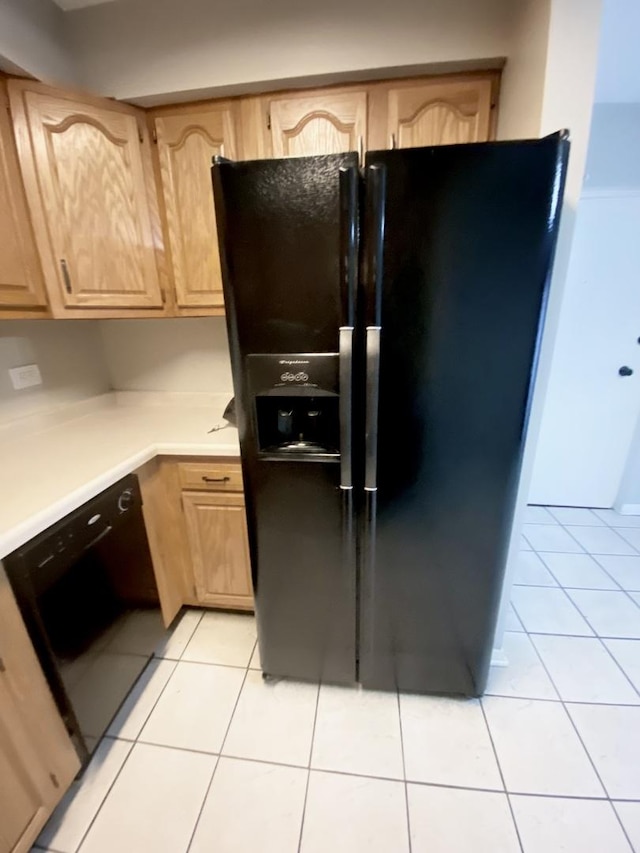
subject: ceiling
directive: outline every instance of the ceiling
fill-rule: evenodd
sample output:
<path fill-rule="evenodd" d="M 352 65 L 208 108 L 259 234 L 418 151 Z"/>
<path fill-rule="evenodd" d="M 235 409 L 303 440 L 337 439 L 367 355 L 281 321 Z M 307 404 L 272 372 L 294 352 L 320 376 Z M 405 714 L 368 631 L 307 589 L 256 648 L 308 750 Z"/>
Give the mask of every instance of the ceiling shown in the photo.
<path fill-rule="evenodd" d="M 596 88 L 596 102 L 640 102 L 640 49 L 638 43 L 638 34 L 640 30 L 640 2 L 636 0 L 604 0 Z"/>
<path fill-rule="evenodd" d="M 637 35 L 640 31 L 640 2 L 636 0 L 603 0 L 603 16 L 601 32 L 595 101 L 599 102 L 640 103 L 640 52 Z M 118 0 L 53 0 L 63 11 L 71 11 L 86 7 L 118 2 Z"/>

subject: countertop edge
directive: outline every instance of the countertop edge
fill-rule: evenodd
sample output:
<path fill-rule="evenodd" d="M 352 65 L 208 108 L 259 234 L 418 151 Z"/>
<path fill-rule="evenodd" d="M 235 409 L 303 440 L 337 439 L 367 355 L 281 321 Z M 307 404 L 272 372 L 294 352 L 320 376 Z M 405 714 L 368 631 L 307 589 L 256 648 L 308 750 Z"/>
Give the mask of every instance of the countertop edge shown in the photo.
<path fill-rule="evenodd" d="M 174 455 L 179 456 L 225 456 L 239 458 L 238 445 L 233 443 L 217 445 L 214 449 L 211 444 L 170 442 L 153 443 L 131 455 L 109 469 L 68 493 L 42 510 L 35 513 L 0 535 L 0 561 L 46 529 L 122 478 L 158 456 Z"/>

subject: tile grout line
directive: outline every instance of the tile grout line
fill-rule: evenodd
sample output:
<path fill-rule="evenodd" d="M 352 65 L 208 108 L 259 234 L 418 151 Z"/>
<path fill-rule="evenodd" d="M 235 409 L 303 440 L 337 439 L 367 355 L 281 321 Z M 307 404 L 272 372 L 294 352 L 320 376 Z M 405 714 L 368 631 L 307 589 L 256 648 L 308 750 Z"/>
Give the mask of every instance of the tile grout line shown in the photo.
<path fill-rule="evenodd" d="M 165 661 L 174 664 L 170 674 L 157 697 L 133 741 L 134 744 L 139 740 L 140 736 L 164 693 L 176 670 L 178 665 L 181 661 L 181 657 L 176 659 L 172 658 L 155 658 L 158 662 Z M 183 654 L 189 644 L 203 617 L 205 611 L 203 611 L 184 645 Z M 139 677 L 123 702 L 121 708 L 131 694 L 140 677 Z M 104 736 L 108 736 L 111 723 Z M 118 738 L 114 735 L 115 739 L 130 740 L 126 738 Z"/>
<path fill-rule="evenodd" d="M 618 661 L 615 656 L 600 636 L 597 637 L 600 643 L 615 665 L 624 677 L 640 699 L 640 691 L 628 675 L 622 665 Z M 627 703 L 633 706 L 634 703 Z M 603 703 L 607 705 L 612 703 Z"/>
<path fill-rule="evenodd" d="M 220 746 L 210 779 L 205 791 L 199 811 L 192 830 L 190 838 L 184 853 L 189 853 L 205 806 L 214 780 L 216 771 L 223 756 L 224 745 L 226 741 L 246 680 L 247 676 L 250 671 L 249 667 L 257 642 L 257 638 L 250 653 L 242 682 L 239 690 L 222 740 Z"/>
<path fill-rule="evenodd" d="M 548 702 L 557 704 L 563 702 L 568 702 L 573 705 L 591 705 L 600 707 L 640 708 L 640 701 L 636 702 L 612 702 L 568 699 L 563 699 L 560 695 L 556 698 L 543 697 L 527 695 L 496 693 L 485 691 L 484 695 L 491 698 L 510 699 L 517 699 L 527 701 Z M 581 637 L 578 639 L 586 639 L 595 640 L 600 638 L 588 637 Z M 561 637 L 564 635 L 544 635 L 547 636 Z"/>
<path fill-rule="evenodd" d="M 516 834 L 521 853 L 525 853 L 519 829 L 507 787 L 503 772 L 493 738 L 484 706 L 483 698 L 479 696 L 479 704 L 494 756 L 501 780 Z"/>
<path fill-rule="evenodd" d="M 587 635 L 555 634 L 536 632 L 528 632 L 525 627 L 525 632 L 529 638 L 544 669 L 551 681 L 562 702 L 567 701 L 563 699 L 557 686 L 551 677 L 549 672 L 542 658 L 532 637 L 539 636 L 550 636 L 571 637 L 583 639 L 597 639 L 606 651 L 639 698 L 640 698 L 640 692 L 616 658 L 606 645 L 602 637 L 593 627 L 578 605 L 569 597 L 569 598 L 589 627 L 594 631 L 594 638 Z M 637 707 L 637 703 L 594 702 L 590 702 L 583 700 L 578 700 L 573 704 L 591 704 L 609 706 L 632 707 Z M 510 603 L 524 627 L 524 625 L 513 603 Z M 633 640 L 633 638 L 615 638 L 605 637 L 604 639 L 629 639 Z M 558 586 L 568 595 L 565 587 L 561 585 Z M 542 701 L 552 701 L 550 700 L 539 700 Z"/>
<path fill-rule="evenodd" d="M 619 588 L 625 595 L 629 599 L 640 609 L 640 605 L 633 598 L 609 573 L 603 565 L 598 561 L 598 556 L 638 556 L 640 553 L 636 547 L 613 528 L 607 527 L 610 531 L 618 535 L 620 539 L 635 551 L 635 554 L 630 555 L 616 554 L 602 554 L 596 555 L 585 549 L 585 551 L 610 578 L 617 584 Z M 577 544 L 584 548 L 574 535 L 563 525 L 561 525 L 567 534 L 572 537 Z M 600 590 L 605 593 L 607 590 Z M 617 590 L 608 590 L 615 591 Z"/>
<path fill-rule="evenodd" d="M 607 801 L 611 802 L 611 798 L 592 757 L 584 742 L 570 713 L 565 700 L 562 700 L 561 703 L 564 711 L 591 765 L 601 787 L 605 793 Z M 549 679 L 559 695 L 561 695 L 559 690 L 543 659 L 534 643 L 532 642 L 536 653 Z M 589 703 L 581 703 L 584 704 L 591 704 Z"/>
<path fill-rule="evenodd" d="M 396 687 L 396 694 L 398 714 L 401 752 L 405 798 L 406 813 L 407 821 L 408 843 L 409 853 L 412 853 L 411 826 L 408 792 L 408 784 L 406 770 L 404 743 L 401 707 L 400 692 Z"/>
<path fill-rule="evenodd" d="M 629 844 L 632 851 L 636 849 L 635 848 L 631 841 L 624 825 L 612 800 L 608 790 L 603 781 L 597 769 L 594 761 L 582 738 L 576 725 L 567 707 L 567 703 L 562 699 L 562 705 L 567 716 L 584 750 L 600 784 L 607 796 L 607 800 L 615 816 L 624 836 Z M 531 641 L 543 667 L 559 696 L 560 692 L 544 662 L 534 642 Z M 563 587 L 561 587 L 565 593 L 573 603 L 576 608 L 588 625 L 593 629 L 593 627 L 589 621 L 584 615 L 576 603 L 571 598 Z M 613 657 L 597 632 L 595 632 L 595 636 L 609 653 Z M 636 692 L 640 694 L 628 677 L 620 665 L 619 667 Z M 594 560 L 595 556 L 587 552 Z M 570 531 L 566 531 L 570 536 L 572 535 Z M 597 559 L 596 560 L 597 565 L 601 565 Z M 608 574 L 602 565 L 601 568 Z M 591 703 L 583 703 L 587 705 Z M 611 578 L 616 582 L 615 579 Z M 626 591 L 622 590 L 627 594 Z"/>
<path fill-rule="evenodd" d="M 309 757 L 307 769 L 307 777 L 303 802 L 302 816 L 300 826 L 299 837 L 297 849 L 298 853 L 300 853 L 302 844 L 304 825 L 310 781 L 311 767 L 315 736 L 316 726 L 319 704 L 320 692 L 322 684 L 321 680 L 318 684 L 312 731 L 312 735 L 309 753 Z"/>
<path fill-rule="evenodd" d="M 76 853 L 80 853 L 85 842 L 98 816 L 115 785 L 123 770 L 129 760 L 136 743 L 132 743 L 124 760 L 101 801 L 79 843 L 75 849 Z"/>
<path fill-rule="evenodd" d="M 623 667 L 618 662 L 615 657 L 610 651 L 604 642 L 601 636 L 590 622 L 578 604 L 569 596 L 570 599 L 584 620 L 594 632 L 596 638 L 623 675 L 640 699 L 640 692 L 627 674 Z M 633 638 L 618 638 L 606 638 L 609 639 L 634 639 Z M 615 703 L 591 703 L 594 704 L 617 704 Z M 563 586 L 561 587 L 567 596 L 568 594 Z"/>
<path fill-rule="evenodd" d="M 609 556 L 639 556 L 637 555 L 609 555 L 605 554 L 593 555 L 593 554 L 589 556 L 591 556 L 602 570 L 617 583 L 616 579 L 612 576 L 605 566 L 601 563 L 598 557 Z M 618 584 L 622 592 L 635 604 L 640 608 L 640 604 L 636 601 L 630 593 L 633 592 L 639 592 L 638 590 L 634 590 L 630 591 L 624 588 L 622 584 Z"/>
<path fill-rule="evenodd" d="M 636 850 L 635 849 L 629 838 L 625 828 L 609 794 L 608 790 L 602 780 L 590 753 L 585 744 L 569 711 L 564 700 L 560 700 L 563 708 L 570 722 L 602 788 L 606 796 L 598 801 L 607 801 L 612 809 L 625 837 L 629 844 L 632 851 Z M 560 696 L 559 690 L 538 651 L 537 647 L 532 643 L 543 667 L 554 688 Z M 577 796 L 569 798 L 578 800 L 591 799 Z M 511 807 L 509 792 L 506 793 Z M 558 798 L 563 798 L 562 796 L 554 795 Z M 591 704 L 589 703 L 580 703 L 583 704 Z"/>
<path fill-rule="evenodd" d="M 529 639 L 560 698 L 559 700 L 547 699 L 538 699 L 534 701 L 572 701 L 572 704 L 583 704 L 614 707 L 638 707 L 638 703 L 588 702 L 584 700 L 564 700 L 549 673 L 546 666 L 542 660 L 535 643 L 532 638 L 538 636 L 549 637 L 567 637 L 581 639 L 595 639 L 599 640 L 633 688 L 640 698 L 640 692 L 635 686 L 624 669 L 614 657 L 603 640 L 628 640 L 632 642 L 640 642 L 640 638 L 604 637 L 594 631 L 594 636 L 573 634 L 544 632 L 531 632 L 526 629 L 513 602 L 509 602 L 523 627 L 523 632 L 516 631 L 504 632 L 517 634 L 524 633 Z M 501 696 L 501 694 L 486 694 L 495 695 L 504 698 L 516 698 L 531 699 L 532 697 Z M 575 605 L 577 610 L 584 619 L 589 624 L 579 608 Z"/>
<path fill-rule="evenodd" d="M 123 762 L 103 797 L 77 847 L 74 853 L 79 853 L 88 835 L 98 816 L 130 757 L 134 750 L 135 746 L 138 741 L 138 735 L 135 740 L 129 741 L 131 746 Z M 151 710 L 140 729 L 139 734 L 141 734 L 150 716 L 164 692 L 175 671 L 179 661 L 175 661 L 170 675 L 153 705 Z M 185 650 L 192 637 L 200 623 L 204 614 L 203 610 L 185 645 Z M 124 700 L 122 704 L 124 703 L 141 677 L 141 673 Z M 99 741 L 99 742 L 105 737 L 110 737 L 106 732 Z M 119 738 L 109 738 L 116 740 Z"/>
<path fill-rule="evenodd" d="M 636 547 L 614 528 L 607 526 L 609 531 L 617 535 L 621 542 L 629 546 L 635 553 L 627 556 L 639 555 L 640 553 Z M 565 531 L 583 550 L 583 551 L 591 556 L 594 556 L 586 547 L 582 545 L 576 537 L 567 527 L 565 524 L 560 523 L 560 525 Z M 614 554 L 609 555 L 605 553 L 605 556 L 624 556 L 626 555 Z M 579 527 L 589 527 L 589 525 L 572 525 Z M 601 527 L 600 525 L 592 525 L 590 526 Z"/>
<path fill-rule="evenodd" d="M 553 590 L 560 589 L 576 591 L 589 591 L 606 593 L 615 592 L 627 592 L 620 587 L 616 589 L 598 587 L 572 586 L 565 586 L 558 582 L 555 584 L 533 584 L 515 583 L 512 585 L 529 589 L 548 589 Z M 553 553 L 551 552 L 541 552 L 544 553 Z M 528 554 L 532 552 L 524 552 Z M 552 573 L 550 569 L 547 570 Z"/>
<path fill-rule="evenodd" d="M 546 552 L 535 552 L 541 560 L 561 588 L 570 589 L 592 589 L 595 591 L 607 591 L 600 588 L 574 587 L 568 587 L 560 582 L 549 565 L 546 562 L 543 555 L 546 554 L 560 553 L 558 552 Z M 597 560 L 590 552 L 587 552 L 587 556 L 595 562 L 605 573 L 615 585 L 614 590 L 608 590 L 611 591 L 623 591 L 622 587 L 618 582 Z"/>
<path fill-rule="evenodd" d="M 614 801 L 610 799 L 609 801 L 614 814 L 623 833 L 626 839 L 629 844 L 632 853 L 636 853 L 636 848 L 631 839 L 622 820 Z"/>
<path fill-rule="evenodd" d="M 621 585 L 598 560 L 596 555 L 592 554 L 591 552 L 587 552 L 588 555 L 596 564 L 613 582 L 616 586 L 614 590 L 608 590 L 611 591 L 624 591 L 624 589 Z M 598 555 L 601 556 L 617 556 L 615 555 Z M 544 557 L 541 556 L 541 558 L 544 563 Z M 544 552 L 547 553 L 554 553 L 552 552 Z M 600 590 L 603 591 L 608 591 L 606 590 Z"/>
<path fill-rule="evenodd" d="M 611 799 L 608 795 L 593 796 L 562 794 L 548 794 L 537 792 L 513 790 L 508 791 L 497 788 L 488 788 L 439 782 L 435 782 L 407 779 L 408 784 L 457 790 L 465 790 L 489 793 L 508 793 L 521 796 L 534 796 L 559 799 L 570 799 L 603 801 Z M 166 749 L 182 752 L 226 758 L 271 766 L 284 767 L 300 770 L 311 769 L 303 765 L 297 765 L 279 761 L 254 758 L 247 757 L 243 755 L 220 754 L 189 748 L 172 746 L 146 741 L 138 741 L 145 745 L 156 746 Z M 403 782 L 398 777 L 378 776 L 351 770 L 347 771 L 327 768 L 317 768 L 318 772 L 334 775 L 392 782 Z M 488 698 L 512 699 L 522 701 L 544 702 L 548 703 L 561 704 L 562 700 L 533 699 L 529 697 L 504 696 L 494 697 L 489 695 Z M 640 796 L 636 798 L 616 798 L 616 801 L 640 803 Z M 569 704 L 594 704 L 570 702 Z M 632 706 L 620 706 L 638 708 L 637 704 Z M 112 740 L 123 740 L 109 737 Z"/>
<path fill-rule="evenodd" d="M 575 723 L 567 707 L 565 700 L 561 699 L 561 703 L 566 714 L 587 757 L 602 788 L 606 795 L 606 800 L 609 804 L 626 839 L 632 851 L 636 850 L 629 837 L 608 790 L 604 784 L 597 769 L 594 761 L 581 736 Z M 529 636 L 530 641 L 541 664 L 558 695 L 561 696 L 560 692 L 537 648 Z M 602 645 L 606 645 L 602 642 L 602 638 L 596 632 L 596 637 Z M 587 623 L 590 624 L 579 608 L 575 605 Z M 582 704 L 594 704 L 592 703 L 579 703 Z M 509 802 L 511 806 L 509 794 L 508 795 Z M 516 614 L 520 619 L 519 615 L 516 610 Z"/>

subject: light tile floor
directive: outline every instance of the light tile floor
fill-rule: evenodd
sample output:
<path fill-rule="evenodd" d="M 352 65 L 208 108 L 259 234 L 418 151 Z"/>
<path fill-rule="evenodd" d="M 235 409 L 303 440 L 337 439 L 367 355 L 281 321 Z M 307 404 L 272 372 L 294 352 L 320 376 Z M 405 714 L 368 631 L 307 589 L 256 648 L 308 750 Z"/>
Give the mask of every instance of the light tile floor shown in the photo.
<path fill-rule="evenodd" d="M 612 511 L 530 507 L 503 647 L 510 665 L 492 669 L 487 692 L 481 701 L 388 694 L 294 682 L 262 680 L 253 617 L 188 610 L 170 636 L 165 638 L 99 746 L 83 779 L 73 787 L 41 835 L 37 849 L 68 853 L 219 853 L 253 851 L 280 853 L 561 853 L 640 853 L 640 518 L 621 517 Z M 149 641 L 148 626 L 140 625 L 142 640 Z"/>

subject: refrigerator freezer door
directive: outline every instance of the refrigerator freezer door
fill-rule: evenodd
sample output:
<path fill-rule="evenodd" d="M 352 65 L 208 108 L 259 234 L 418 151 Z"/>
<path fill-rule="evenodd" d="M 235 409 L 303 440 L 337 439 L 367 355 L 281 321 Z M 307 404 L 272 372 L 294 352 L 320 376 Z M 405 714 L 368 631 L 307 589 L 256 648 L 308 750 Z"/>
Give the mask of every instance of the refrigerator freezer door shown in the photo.
<path fill-rule="evenodd" d="M 351 477 L 345 462 L 351 451 L 351 371 L 357 261 L 357 154 L 220 164 L 212 170 L 234 384 L 237 406 L 262 670 L 271 675 L 350 683 L 356 675 L 356 574 Z M 275 378 L 270 386 L 266 379 L 273 367 Z"/>
<path fill-rule="evenodd" d="M 360 676 L 364 686 L 421 692 L 481 694 L 486 682 L 520 466 L 537 351 L 555 243 L 569 142 L 558 135 L 535 141 L 462 145 L 368 153 L 364 264 L 368 324 L 379 312 L 380 338 L 376 476 L 365 529 L 376 531 L 368 547 L 365 536 L 360 587 Z M 370 199 L 377 191 L 371 168 L 385 171 L 382 247 L 378 241 L 380 213 Z M 382 256 L 383 274 L 376 296 L 375 255 Z"/>

